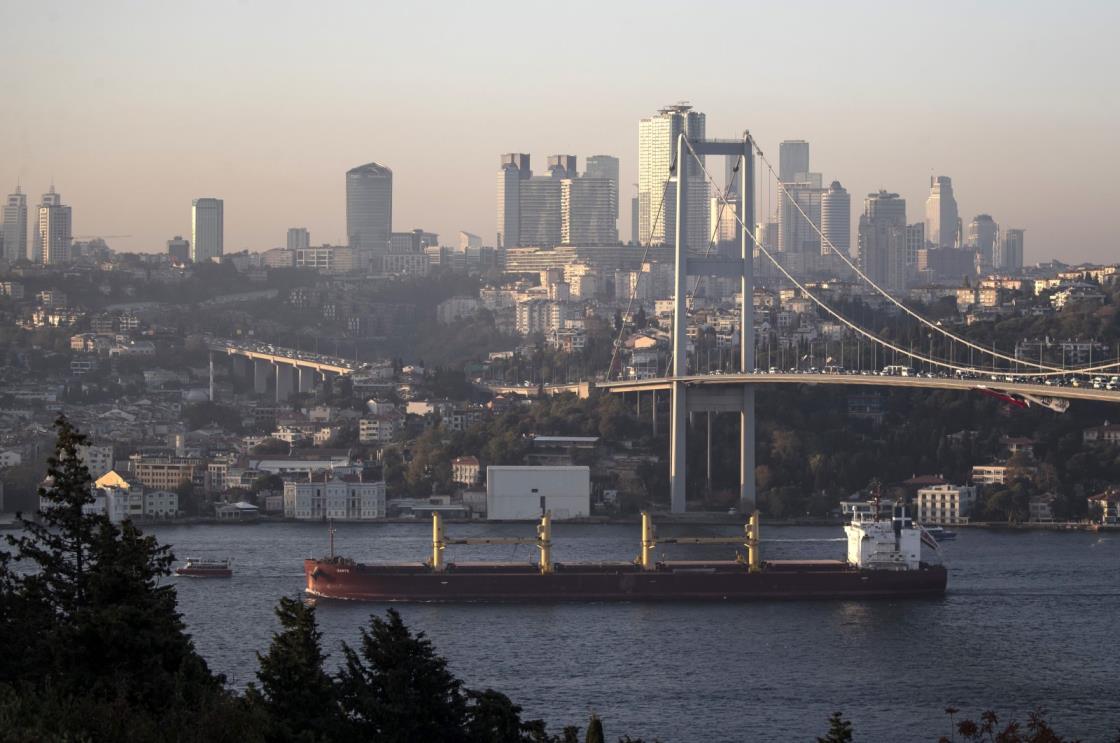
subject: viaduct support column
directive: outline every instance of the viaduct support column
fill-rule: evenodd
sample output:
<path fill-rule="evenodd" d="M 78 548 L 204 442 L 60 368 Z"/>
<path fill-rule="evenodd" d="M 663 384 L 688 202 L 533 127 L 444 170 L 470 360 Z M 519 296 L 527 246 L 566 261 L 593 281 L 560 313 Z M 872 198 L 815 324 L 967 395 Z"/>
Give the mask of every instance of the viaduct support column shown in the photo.
<path fill-rule="evenodd" d="M 314 385 L 317 373 L 315 369 L 301 366 L 297 368 L 298 376 L 298 389 L 300 393 L 310 392 L 314 390 Z"/>
<path fill-rule="evenodd" d="M 295 370 L 291 365 L 277 363 L 275 366 L 276 384 L 275 391 L 275 399 L 277 403 L 288 400 L 295 386 Z"/>
<path fill-rule="evenodd" d="M 268 389 L 268 380 L 271 364 L 267 361 L 259 359 L 255 359 L 251 361 L 253 367 L 254 393 L 261 395 L 265 394 Z"/>

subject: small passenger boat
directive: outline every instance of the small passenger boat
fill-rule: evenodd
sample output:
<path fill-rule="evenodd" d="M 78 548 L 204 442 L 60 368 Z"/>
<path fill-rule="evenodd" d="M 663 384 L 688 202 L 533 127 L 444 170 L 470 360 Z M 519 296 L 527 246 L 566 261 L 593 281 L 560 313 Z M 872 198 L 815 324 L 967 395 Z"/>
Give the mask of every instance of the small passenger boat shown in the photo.
<path fill-rule="evenodd" d="M 188 557 L 184 565 L 177 567 L 174 572 L 177 576 L 194 577 L 232 577 L 232 570 L 230 560 L 212 560 L 193 558 Z"/>

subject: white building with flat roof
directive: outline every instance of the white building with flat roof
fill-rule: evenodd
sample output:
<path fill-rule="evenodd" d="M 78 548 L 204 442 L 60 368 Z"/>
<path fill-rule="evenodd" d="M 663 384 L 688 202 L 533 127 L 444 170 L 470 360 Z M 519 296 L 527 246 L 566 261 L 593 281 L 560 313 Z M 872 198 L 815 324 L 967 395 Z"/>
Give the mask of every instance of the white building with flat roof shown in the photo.
<path fill-rule="evenodd" d="M 549 512 L 555 520 L 590 516 L 590 468 L 586 466 L 487 466 L 487 518 L 493 520 L 534 520 Z"/>

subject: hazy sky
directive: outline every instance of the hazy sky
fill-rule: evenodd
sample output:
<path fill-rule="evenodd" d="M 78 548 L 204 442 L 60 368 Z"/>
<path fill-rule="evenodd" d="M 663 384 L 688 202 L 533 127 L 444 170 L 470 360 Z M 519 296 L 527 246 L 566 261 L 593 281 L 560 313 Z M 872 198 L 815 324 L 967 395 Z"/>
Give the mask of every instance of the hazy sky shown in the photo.
<path fill-rule="evenodd" d="M 1115 47 L 1120 15 L 1119 2 L 663 2 L 280 2 L 4 2 L 0 8 L 0 191 L 8 192 L 19 179 L 35 204 L 52 180 L 74 212 L 74 234 L 131 234 L 109 243 L 118 250 L 159 251 L 173 234 L 189 235 L 191 198 L 210 195 L 225 199 L 225 251 L 281 246 L 288 226 L 308 226 L 314 244 L 345 242 L 344 171 L 373 160 L 395 171 L 394 229 L 424 227 L 452 244 L 461 228 L 495 240 L 495 174 L 500 152 L 529 151 L 540 166 L 550 153 L 596 154 L 613 154 L 622 159 L 622 237 L 629 238 L 629 200 L 637 174 L 637 121 L 667 103 L 686 99 L 708 115 L 708 136 L 734 136 L 748 127 L 775 161 L 781 139 L 810 140 L 813 168 L 848 187 L 857 214 L 865 193 L 883 187 L 906 197 L 910 222 L 922 219 L 930 174 L 951 175 L 964 221 L 987 211 L 1003 226 L 1026 227 L 1027 259 L 1119 260 L 1117 232 L 1120 108 Z"/>

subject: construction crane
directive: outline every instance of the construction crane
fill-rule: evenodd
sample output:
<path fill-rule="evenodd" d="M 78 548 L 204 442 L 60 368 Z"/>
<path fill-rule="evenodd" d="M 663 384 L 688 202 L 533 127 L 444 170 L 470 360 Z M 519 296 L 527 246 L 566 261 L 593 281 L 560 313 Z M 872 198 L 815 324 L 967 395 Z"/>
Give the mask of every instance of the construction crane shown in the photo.
<path fill-rule="evenodd" d="M 133 235 L 77 235 L 72 237 L 73 240 L 86 240 L 99 239 L 103 240 L 108 239 L 122 239 L 131 238 Z"/>

